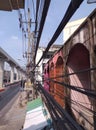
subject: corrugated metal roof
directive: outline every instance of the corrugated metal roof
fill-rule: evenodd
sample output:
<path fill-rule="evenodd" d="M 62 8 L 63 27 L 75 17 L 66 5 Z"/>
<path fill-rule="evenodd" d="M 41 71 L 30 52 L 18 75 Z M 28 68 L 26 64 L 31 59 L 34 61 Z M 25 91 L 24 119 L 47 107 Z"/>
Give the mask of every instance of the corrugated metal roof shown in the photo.
<path fill-rule="evenodd" d="M 20 8 L 24 8 L 24 6 L 25 0 L 0 0 L 0 10 L 8 11 L 17 10 Z"/>

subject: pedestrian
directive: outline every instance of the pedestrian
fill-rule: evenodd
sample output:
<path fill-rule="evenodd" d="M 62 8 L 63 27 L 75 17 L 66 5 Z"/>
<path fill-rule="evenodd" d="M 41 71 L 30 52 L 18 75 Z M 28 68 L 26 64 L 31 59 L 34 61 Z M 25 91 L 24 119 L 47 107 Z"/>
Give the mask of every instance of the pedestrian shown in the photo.
<path fill-rule="evenodd" d="M 22 77 L 21 82 L 21 91 L 23 91 L 24 90 L 25 82 Z"/>

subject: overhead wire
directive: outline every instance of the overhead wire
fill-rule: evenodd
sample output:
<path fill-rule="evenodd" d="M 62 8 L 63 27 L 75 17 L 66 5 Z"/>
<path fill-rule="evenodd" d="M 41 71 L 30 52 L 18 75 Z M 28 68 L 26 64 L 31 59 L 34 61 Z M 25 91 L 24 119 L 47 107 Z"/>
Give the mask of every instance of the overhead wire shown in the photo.
<path fill-rule="evenodd" d="M 81 104 L 79 104 L 83 102 L 73 100 L 68 97 L 69 96 L 64 96 L 64 98 L 67 98 L 68 102 L 75 103 L 77 105 L 79 105 L 79 107 L 83 107 L 87 110 L 91 112 L 93 114 L 96 112 L 90 109 L 85 106 L 84 106 Z M 60 93 L 56 93 L 60 96 L 62 94 Z M 85 103 L 83 104 L 87 104 L 87 105 L 89 104 Z M 91 104 L 90 103 L 90 105 L 91 105 Z"/>
<path fill-rule="evenodd" d="M 67 9 L 67 10 L 64 16 L 56 30 L 54 34 L 48 44 L 40 59 L 37 64 L 36 64 L 34 69 L 35 69 L 43 58 L 47 53 L 50 48 L 54 42 L 60 34 L 63 29 L 69 20 L 79 7 L 84 0 L 80 0 L 76 3 L 75 4 L 74 8 L 73 6 L 73 2 L 71 1 L 68 8 Z M 37 47 L 38 49 L 38 46 Z M 35 55 L 36 57 L 36 54 Z"/>
<path fill-rule="evenodd" d="M 95 126 L 90 122 L 86 116 L 85 117 L 83 112 L 83 114 L 79 112 L 76 108 L 72 106 L 72 107 L 75 111 L 76 112 L 85 120 L 86 120 L 87 124 L 88 123 L 93 127 Z"/>
<path fill-rule="evenodd" d="M 90 105 L 91 107 L 91 104 L 84 102 L 82 102 L 78 100 L 78 101 L 71 99 L 67 96 L 62 94 L 62 92 L 56 89 L 57 90 L 54 90 L 53 94 L 54 92 L 54 96 L 55 94 L 59 96 L 61 99 L 66 98 L 69 100 L 69 99 L 74 102 L 79 103 L 77 104 L 82 105 L 80 103 L 84 104 L 85 105 Z M 49 92 L 50 94 L 50 89 Z M 82 106 L 84 107 L 83 104 Z M 59 85 L 59 87 L 60 87 L 60 86 Z M 69 102 L 69 101 L 68 100 L 68 102 Z M 88 109 L 88 108 L 87 107 L 87 109 Z"/>
<path fill-rule="evenodd" d="M 81 93 L 85 95 L 89 96 L 93 98 L 96 98 L 96 93 L 93 91 L 91 92 L 87 90 L 81 88 L 79 87 L 78 89 L 78 86 L 70 85 L 63 82 L 61 82 L 54 80 L 48 80 L 53 82 L 59 84 L 65 87 L 73 90 Z"/>
<path fill-rule="evenodd" d="M 51 0 L 46 1 L 46 0 L 44 1 L 44 5 L 41 18 L 39 26 L 39 31 L 38 29 L 39 32 L 37 38 L 36 47 L 35 51 L 35 55 L 34 58 L 36 58 L 36 56 L 39 44 L 41 36 L 43 29 L 45 21 L 48 11 L 50 3 Z"/>
<path fill-rule="evenodd" d="M 45 50 L 44 54 L 41 56 L 41 59 L 43 58 L 44 54 L 46 55 L 45 52 L 48 52 L 46 51 L 47 49 Z M 90 93 L 89 92 L 88 93 L 83 93 L 84 94 L 86 95 L 89 96 Z M 40 63 L 41 60 L 39 60 L 39 62 L 37 63 L 37 66 Z M 96 94 L 95 95 L 93 94 L 94 96 L 91 95 L 92 97 L 96 97 Z M 80 88 L 80 89 L 86 90 L 84 88 Z M 85 70 L 86 72 L 90 70 Z M 66 76 L 72 75 L 70 74 Z M 64 75 L 62 75 L 62 78 Z M 74 86 L 74 87 L 77 87 L 77 86 Z M 49 50 L 50 47 L 48 49 Z M 75 75 L 76 73 L 74 73 Z M 53 77 L 53 79 L 55 78 Z M 60 77 L 58 76 L 60 78 Z M 36 67 L 36 66 L 35 66 Z M 81 73 L 81 72 L 80 72 Z M 50 78 L 51 79 L 51 78 Z M 52 81 L 52 80 L 51 81 Z M 53 81 L 54 82 L 54 81 Z M 55 81 L 56 82 L 56 81 Z M 58 82 L 59 83 L 59 82 Z M 77 84 L 77 83 L 76 83 Z M 64 85 L 64 84 L 63 85 Z M 73 87 L 73 86 L 72 86 Z M 71 89 L 71 88 L 70 88 Z M 73 89 L 74 90 L 74 89 Z M 80 92 L 80 91 L 79 91 Z M 81 92 L 82 93 L 82 92 Z"/>
<path fill-rule="evenodd" d="M 52 78 L 52 79 L 56 79 L 62 77 L 60 78 L 65 77 L 67 77 L 75 74 L 79 74 L 90 71 L 96 70 L 96 67 L 91 67 L 93 68 L 89 68 L 78 71 L 73 72 L 64 74 L 65 75 L 61 75 L 53 77 Z"/>
<path fill-rule="evenodd" d="M 32 0 L 33 10 L 34 22 L 36 18 L 35 15 L 36 17 L 35 8 L 34 1 Z"/>
<path fill-rule="evenodd" d="M 57 103 L 51 96 L 51 95 L 48 94 L 44 89 L 41 84 L 37 83 L 38 89 L 39 90 L 42 92 L 48 102 L 48 105 L 49 103 L 51 107 L 51 105 L 55 107 L 54 111 L 55 109 L 59 115 L 61 118 L 61 119 L 65 118 L 67 122 L 65 123 L 72 123 L 69 125 L 71 125 L 78 130 L 82 130 L 80 126 L 74 121 L 76 120 L 73 120 L 69 114 L 58 104 Z M 51 111 L 52 113 L 53 108 Z M 64 123 L 64 122 L 62 119 L 63 123 Z M 57 120 L 58 122 L 58 119 Z"/>
<path fill-rule="evenodd" d="M 24 14 L 26 26 L 26 32 L 27 30 L 27 22 L 26 11 L 24 7 Z"/>
<path fill-rule="evenodd" d="M 91 115 L 95 113 L 95 111 L 90 108 L 89 108 L 85 106 L 83 106 L 86 105 L 90 105 L 91 107 L 91 104 L 87 103 L 83 103 L 85 104 L 83 105 L 81 103 L 83 102 L 73 100 L 67 96 L 61 94 L 61 92 L 60 94 L 58 90 L 57 92 L 59 93 L 54 92 L 54 94 L 58 95 L 61 99 L 67 100 L 67 102 L 73 104 L 77 107 L 77 105 L 80 110 L 83 110 L 83 113 L 85 110 L 87 114 L 88 112 L 89 116 L 91 114 Z M 62 97 L 63 96 L 63 99 Z M 58 101 L 58 103 L 59 103 L 59 102 Z M 90 114 L 89 113 L 90 111 Z"/>
<path fill-rule="evenodd" d="M 81 104 L 87 105 L 91 105 L 90 106 L 92 105 L 89 103 L 84 102 L 80 102 L 78 99 L 78 101 L 74 100 L 63 94 L 61 94 L 63 93 L 57 90 L 56 90 L 53 92 L 55 96 L 55 94 L 58 95 L 61 99 L 65 98 L 69 101 L 68 102 L 70 101 L 71 103 L 71 101 L 79 104 L 80 105 L 82 105 L 84 107 L 86 107 Z M 86 108 L 86 109 L 91 110 L 91 109 Z M 50 94 L 50 91 L 49 92 Z"/>
<path fill-rule="evenodd" d="M 57 81 L 50 78 L 46 79 L 49 81 L 51 81 L 55 83 L 59 84 L 67 88 L 71 89 L 75 91 L 80 92 L 83 94 L 87 95 L 88 97 L 88 95 L 93 98 L 96 98 L 96 94 L 95 94 L 94 90 L 90 90 L 85 88 L 83 88 L 76 86 L 70 85 L 63 82 Z M 46 81 L 46 80 L 45 79 L 45 81 Z"/>
<path fill-rule="evenodd" d="M 51 80 L 54 79 L 52 80 L 60 78 L 65 78 L 69 76 L 71 76 L 77 74 L 81 74 L 87 72 L 96 70 L 96 67 L 92 67 L 92 68 L 85 69 L 78 71 L 77 71 L 70 73 L 63 74 L 56 76 L 49 78 L 51 77 L 46 78 L 46 80 Z M 94 91 L 95 90 L 91 90 L 91 89 L 76 87 L 78 88 L 90 91 Z M 49 71 L 49 73 L 50 73 L 50 72 Z"/>
<path fill-rule="evenodd" d="M 51 45 L 50 43 L 48 47 L 47 45 L 47 47 L 44 53 L 44 55 L 46 51 L 47 52 L 49 49 Z M 54 44 L 52 42 L 55 40 L 53 40 L 50 42 L 48 42 Z M 54 36 L 53 39 L 55 39 Z M 77 87 L 76 85 L 75 87 Z M 80 89 L 82 89 L 81 87 Z M 37 46 L 37 48 L 38 48 L 38 47 Z M 42 56 L 42 58 L 43 58 L 43 57 Z M 38 64 L 38 63 L 37 62 L 37 64 Z M 71 74 L 70 73 L 70 75 L 71 75 Z M 60 78 L 60 77 L 59 76 L 59 78 Z M 54 81 L 53 80 L 53 82 L 54 82 Z M 55 82 L 56 82 L 56 81 L 55 80 Z M 59 82 L 58 81 L 58 83 L 59 83 Z M 64 84 L 63 83 L 63 85 L 64 85 Z M 72 87 L 73 87 L 73 86 L 72 85 Z M 74 89 L 73 88 L 73 90 L 74 90 Z"/>
<path fill-rule="evenodd" d="M 92 116 L 95 112 L 91 109 L 90 109 L 85 106 L 81 104 L 77 101 L 70 99 L 67 95 L 67 97 L 61 94 L 58 90 L 56 94 L 56 92 L 54 92 L 55 96 L 57 95 L 61 98 L 59 99 L 63 99 L 67 98 L 68 101 L 66 101 L 71 103 L 74 104 L 70 107 L 73 109 L 74 109 L 74 106 L 73 105 L 76 105 L 80 110 L 79 112 L 79 110 L 76 108 L 75 107 L 75 111 L 79 113 L 79 115 L 81 110 L 81 113 L 83 110 L 84 114 L 86 112 L 87 115 L 85 116 L 87 116 L 90 117 L 88 116 L 94 117 Z M 80 115 L 82 116 L 82 118 L 85 118 L 83 119 L 87 121 L 85 122 L 87 122 L 92 126 L 93 126 L 92 122 L 91 122 L 86 118 L 85 117 L 84 115 Z M 64 96 L 63 98 L 60 96 Z M 57 103 L 59 103 L 58 101 Z M 86 104 L 86 103 L 85 102 L 85 104 Z M 88 104 L 87 103 L 87 105 L 88 105 Z M 90 105 L 91 105 L 91 104 L 90 103 Z M 89 112 L 90 112 L 90 113 L 89 114 Z"/>
<path fill-rule="evenodd" d="M 34 31 L 36 37 L 38 23 L 38 13 L 40 0 L 37 0 L 36 3 L 36 11 L 35 24 L 35 30 Z"/>
<path fill-rule="evenodd" d="M 83 112 L 84 112 L 84 110 L 86 110 L 89 111 L 91 114 L 94 114 L 95 112 L 94 110 L 90 109 L 89 108 L 83 105 L 79 101 L 76 101 L 71 99 L 71 100 L 67 97 L 68 102 L 69 102 L 75 105 L 75 106 L 78 105 L 79 109 L 82 110 L 83 107 Z M 85 103 L 85 105 L 89 105 L 89 104 Z M 91 104 L 90 104 L 91 105 Z M 87 113 L 88 113 L 88 112 Z"/>
<path fill-rule="evenodd" d="M 18 0 L 15 1 L 17 1 L 18 13 L 19 19 L 21 16 L 20 17 L 21 14 L 19 4 Z"/>
<path fill-rule="evenodd" d="M 87 108 L 84 106 L 83 106 L 80 104 L 78 102 L 74 101 L 72 99 L 72 103 L 73 101 L 77 106 L 77 103 L 78 103 L 80 110 L 83 110 L 84 113 L 84 110 L 84 109 L 89 111 L 92 113 L 90 113 L 91 115 L 89 115 L 89 112 L 88 115 L 91 116 L 91 118 L 93 113 L 94 115 L 94 111 L 92 111 L 92 110 Z M 84 118 L 92 127 L 93 125 L 87 118 L 86 119 L 84 115 L 81 115 L 83 119 Z M 75 109 L 75 111 L 79 113 L 80 114 L 81 114 L 80 111 L 72 106 L 73 109 Z M 83 107 L 85 108 L 83 109 L 82 107 Z M 85 112 L 87 113 L 87 111 Z M 43 89 L 43 88 L 42 87 L 42 89 Z M 43 94 L 44 94 L 44 93 L 43 92 Z M 64 98 L 65 98 L 65 97 L 64 96 Z M 69 100 L 69 97 L 68 98 Z M 69 101 L 68 100 L 68 102 L 69 102 Z M 56 107 L 55 108 L 56 110 Z M 82 108 L 80 108 L 80 107 L 81 107 Z"/>
<path fill-rule="evenodd" d="M 38 19 L 38 25 L 40 25 L 41 16 L 43 12 L 42 11 L 44 10 L 42 9 L 44 5 L 44 1 L 46 1 L 44 0 L 44 1 L 41 0 L 39 0 L 39 5 L 38 5 L 39 7 L 38 7 L 38 15 L 37 15 L 37 19 Z M 37 1 L 38 2 L 38 1 Z M 37 3 L 38 4 L 38 3 Z"/>
<path fill-rule="evenodd" d="M 96 92 L 95 94 L 94 90 L 89 89 L 85 88 L 83 88 L 76 86 L 67 84 L 64 82 L 57 81 L 52 79 L 54 78 L 50 79 L 52 78 L 47 78 L 47 81 L 53 81 L 51 82 L 56 83 L 62 85 L 62 86 L 73 90 L 81 93 L 90 97 L 95 98 L 96 98 Z M 89 69 L 92 70 L 96 69 L 96 68 L 91 69 L 93 68 Z M 46 79 L 43 80 L 46 81 Z"/>
<path fill-rule="evenodd" d="M 22 53 L 24 56 L 24 42 L 25 44 L 24 38 L 23 29 L 22 32 Z"/>
<path fill-rule="evenodd" d="M 23 52 L 24 54 L 23 55 L 25 54 L 26 59 L 27 58 L 27 45 L 26 45 L 26 40 L 27 40 L 28 36 L 27 36 L 28 28 L 27 25 L 28 25 L 28 20 L 27 20 L 27 16 L 26 16 L 26 9 L 31 8 L 31 9 L 34 9 L 32 7 L 30 7 L 32 5 L 30 4 L 31 3 L 31 0 L 24 1 L 26 2 L 26 5 L 24 9 L 24 22 L 22 18 L 22 15 L 20 9 L 19 9 L 19 3 L 18 3 L 18 0 L 17 0 L 17 5 L 18 5 L 18 15 L 19 15 L 20 27 L 22 29 L 22 38 L 23 40 L 22 41 L 24 42 L 22 43 L 23 44 L 22 47 L 24 48 L 22 50 L 26 52 Z M 33 11 L 31 11 L 32 13 Z M 25 23 L 25 26 L 24 26 Z M 33 3 L 34 4 L 34 2 Z M 33 6 L 35 6 L 33 5 Z M 23 36 L 23 35 L 25 35 Z M 34 7 L 35 8 L 35 7 Z M 31 21 L 30 21 L 31 22 Z M 25 29 L 26 28 L 26 29 Z M 25 44 L 25 45 L 24 44 Z M 26 53 L 26 54 L 25 53 Z"/>
<path fill-rule="evenodd" d="M 85 108 L 87 110 L 93 113 L 94 115 L 94 111 L 90 110 L 92 109 L 87 108 L 81 104 L 80 105 L 79 102 L 82 103 L 82 102 L 78 101 L 77 101 L 70 99 L 71 103 L 73 104 L 74 101 L 76 106 L 78 105 L 76 104 L 79 104 L 79 107 L 80 109 L 80 106 Z M 57 92 L 59 93 L 54 92 L 55 97 L 57 94 L 60 98 L 61 100 L 63 95 L 58 91 Z M 92 105 L 88 103 L 84 103 L 84 101 L 83 104 L 87 104 L 87 106 L 90 105 L 90 106 Z M 66 98 L 69 99 L 69 97 Z M 66 97 L 65 95 L 64 98 Z M 68 102 L 69 102 L 69 101 L 68 100 Z"/>
<path fill-rule="evenodd" d="M 23 59 L 24 57 L 25 45 L 26 44 L 25 33 L 24 26 L 23 22 L 22 15 L 19 5 L 19 1 L 17 0 L 18 13 L 19 20 L 20 24 L 20 28 L 22 32 L 22 49 Z M 25 8 L 24 9 L 25 11 Z"/>
<path fill-rule="evenodd" d="M 60 78 L 70 75 L 75 74 L 75 72 L 73 73 L 71 73 L 60 76 L 56 77 L 51 77 L 53 78 L 48 77 L 47 79 L 47 76 L 44 80 L 44 82 L 50 81 L 55 82 L 57 81 L 52 79 Z M 78 89 L 82 90 L 83 92 L 84 90 L 88 92 L 94 93 L 94 90 L 89 89 L 85 88 L 77 87 L 79 86 L 73 86 L 76 87 Z M 79 73 L 87 72 L 87 71 L 91 70 L 91 71 L 96 69 L 96 67 L 94 67 L 90 69 L 86 69 L 81 71 L 76 72 L 76 74 Z M 63 82 L 60 82 L 56 84 L 62 83 L 63 85 Z M 40 76 L 43 78 L 42 73 Z M 77 84 L 77 83 L 76 82 L 76 84 Z"/>
<path fill-rule="evenodd" d="M 81 94 L 83 93 L 79 93 L 73 90 L 70 91 L 72 92 L 70 92 L 72 96 L 71 98 L 74 100 L 79 99 L 77 100 L 82 100 L 84 102 L 88 102 L 88 96 L 84 95 Z M 79 86 L 80 82 L 79 84 L 78 82 L 80 81 L 77 80 L 75 75 L 73 75 L 72 80 L 73 83 L 74 81 L 74 86 Z M 82 88 L 79 87 L 79 89 L 81 89 L 85 91 L 86 91 L 86 87 L 85 90 L 83 86 L 83 88 L 81 87 Z M 87 90 L 88 92 L 88 89 Z M 88 106 L 89 106 L 89 105 L 88 104 Z"/>

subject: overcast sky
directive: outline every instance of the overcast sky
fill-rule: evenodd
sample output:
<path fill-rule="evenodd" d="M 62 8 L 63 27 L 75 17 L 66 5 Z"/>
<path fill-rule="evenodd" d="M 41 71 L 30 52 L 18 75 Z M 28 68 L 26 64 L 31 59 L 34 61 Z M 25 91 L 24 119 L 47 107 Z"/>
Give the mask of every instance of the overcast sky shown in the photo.
<path fill-rule="evenodd" d="M 21 31 L 19 27 L 18 13 L 19 12 L 15 11 L 10 12 L 0 11 L 0 46 L 11 56 L 18 62 L 18 60 L 20 64 L 23 64 L 24 62 L 24 60 L 22 56 L 23 55 L 22 50 L 22 35 Z M 42 46 L 47 45 L 47 44 L 52 37 L 53 34 L 58 26 L 64 15 L 67 7 L 71 0 L 51 0 L 51 4 L 50 5 L 48 14 L 46 20 L 45 26 L 43 32 L 43 34 L 41 38 L 40 45 Z M 74 16 L 73 16 L 71 20 L 76 20 L 81 18 L 86 17 L 96 8 L 96 3 L 94 4 L 87 4 L 87 0 L 84 0 L 84 1 L 80 7 L 76 12 Z M 56 43 L 60 44 L 64 42 L 63 41 L 62 32 L 60 36 L 57 40 Z M 21 61 L 17 59 L 22 59 Z"/>

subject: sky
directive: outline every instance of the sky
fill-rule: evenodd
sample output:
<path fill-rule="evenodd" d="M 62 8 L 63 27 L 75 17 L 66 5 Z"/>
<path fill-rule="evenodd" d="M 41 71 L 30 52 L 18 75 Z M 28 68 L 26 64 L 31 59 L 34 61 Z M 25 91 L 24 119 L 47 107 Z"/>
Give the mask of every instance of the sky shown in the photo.
<path fill-rule="evenodd" d="M 2 48 L 13 58 L 21 65 L 25 64 L 26 59 L 23 58 L 23 54 L 22 39 L 22 34 L 20 29 L 19 26 L 18 12 L 16 11 L 9 12 L 5 11 L 0 11 L 0 47 Z M 52 37 L 64 15 L 66 11 L 66 9 L 71 0 L 51 0 L 51 1 L 48 13 L 44 27 L 42 35 L 40 42 L 40 46 L 47 46 L 48 43 Z M 78 9 L 74 15 L 71 19 L 70 21 L 71 21 L 86 17 L 96 8 L 96 3 L 94 4 L 87 4 L 87 0 L 84 0 L 84 1 Z M 55 43 L 57 44 L 61 44 L 63 43 L 63 39 L 62 32 L 61 34 L 58 39 L 57 39 Z"/>

